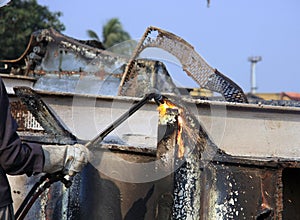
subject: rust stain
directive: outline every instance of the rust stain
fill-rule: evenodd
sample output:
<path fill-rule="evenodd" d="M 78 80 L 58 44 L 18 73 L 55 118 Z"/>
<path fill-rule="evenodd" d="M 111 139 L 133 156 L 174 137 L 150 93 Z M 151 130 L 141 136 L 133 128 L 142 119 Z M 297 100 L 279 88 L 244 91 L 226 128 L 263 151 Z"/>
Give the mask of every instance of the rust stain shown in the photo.
<path fill-rule="evenodd" d="M 199 154 L 199 157 L 207 146 L 214 147 L 216 146 L 210 139 L 207 134 L 207 133 L 197 119 L 186 106 L 188 106 L 184 102 L 176 97 L 168 96 L 164 103 L 159 106 L 158 110 L 161 118 L 166 112 L 166 109 L 170 108 L 171 109 L 175 109 L 178 111 L 177 124 L 178 122 L 177 128 L 178 126 L 177 143 L 178 147 L 177 151 L 177 155 L 176 155 L 178 159 L 182 159 L 191 153 L 194 154 Z"/>
<path fill-rule="evenodd" d="M 185 151 L 184 143 L 182 135 L 183 131 L 183 121 L 182 117 L 179 116 L 178 119 L 178 131 L 177 136 L 178 152 L 178 158 L 183 158 Z"/>
<path fill-rule="evenodd" d="M 247 103 L 248 101 L 246 96 L 241 88 L 235 83 L 217 70 L 208 65 L 202 57 L 194 50 L 193 46 L 180 37 L 177 36 L 169 32 L 152 26 L 147 28 L 132 55 L 126 66 L 123 77 L 121 81 L 118 94 L 122 95 L 126 94 L 127 87 L 126 85 L 134 76 L 134 71 L 132 71 L 138 56 L 142 51 L 148 47 L 154 47 L 163 49 L 176 57 L 181 63 L 183 70 L 197 82 L 201 87 L 221 93 L 225 97 L 226 101 L 235 102 L 242 102 Z"/>
<path fill-rule="evenodd" d="M 25 105 L 23 104 L 19 101 L 13 101 L 15 102 L 10 102 L 11 109 L 11 113 L 14 118 L 16 121 L 18 125 L 18 130 L 26 130 L 26 124 L 25 120 L 28 116 L 28 112 L 29 113 Z"/>
<path fill-rule="evenodd" d="M 267 191 L 269 186 L 267 186 L 264 184 L 264 180 L 270 176 L 270 173 L 265 173 L 261 179 L 260 178 L 261 188 L 261 195 L 262 201 L 260 206 L 260 210 L 258 214 L 256 219 L 258 220 L 261 219 L 265 219 L 272 215 L 273 209 L 269 204 L 268 199 L 265 197 L 269 194 L 268 193 Z"/>
<path fill-rule="evenodd" d="M 168 100 L 164 100 L 164 102 L 158 106 L 157 110 L 158 109 L 160 117 L 164 117 L 166 115 L 168 107 L 169 108 L 178 110 L 178 116 L 177 121 L 178 125 L 178 130 L 176 139 L 177 139 L 178 148 L 177 157 L 181 159 L 182 158 L 183 158 L 185 151 L 184 143 L 182 135 L 183 132 L 184 120 L 182 117 L 183 110 L 170 101 Z"/>

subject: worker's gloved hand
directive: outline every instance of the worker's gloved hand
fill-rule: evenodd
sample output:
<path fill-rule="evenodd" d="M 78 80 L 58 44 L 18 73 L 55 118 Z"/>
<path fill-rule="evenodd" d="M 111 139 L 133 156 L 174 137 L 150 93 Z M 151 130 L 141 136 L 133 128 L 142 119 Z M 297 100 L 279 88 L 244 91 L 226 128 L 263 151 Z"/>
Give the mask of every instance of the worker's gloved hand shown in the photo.
<path fill-rule="evenodd" d="M 84 146 L 80 144 L 76 144 L 74 145 L 43 145 L 42 148 L 44 153 L 45 159 L 44 167 L 43 172 L 49 173 L 53 173 L 59 171 L 63 171 L 64 174 L 72 176 L 81 171 L 84 166 L 88 163 L 89 157 L 89 153 L 88 149 Z"/>

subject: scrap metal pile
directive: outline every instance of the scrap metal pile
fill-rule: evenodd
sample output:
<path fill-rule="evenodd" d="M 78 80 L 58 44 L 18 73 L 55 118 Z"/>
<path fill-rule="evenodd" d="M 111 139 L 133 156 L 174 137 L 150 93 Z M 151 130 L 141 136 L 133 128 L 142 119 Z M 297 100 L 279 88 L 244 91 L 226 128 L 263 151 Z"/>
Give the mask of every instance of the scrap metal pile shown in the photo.
<path fill-rule="evenodd" d="M 41 204 L 33 212 L 32 216 L 50 219 L 94 219 L 265 219 L 297 216 L 294 211 L 300 202 L 297 193 L 289 193 L 290 188 L 299 193 L 299 187 L 293 182 L 295 176 L 299 176 L 298 135 L 292 135 L 286 130 L 299 131 L 299 109 L 293 108 L 267 107 L 259 105 L 241 104 L 235 103 L 248 103 L 247 97 L 238 85 L 208 64 L 186 41 L 171 33 L 155 27 L 149 27 L 133 51 L 123 48 L 121 53 L 109 51 L 85 41 L 80 41 L 63 35 L 52 29 L 38 31 L 32 34 L 28 47 L 19 59 L 2 61 L 10 67 L 6 70 L 14 76 L 20 75 L 34 77 L 36 81 L 33 88 L 44 92 L 22 87 L 15 88 L 15 93 L 31 112 L 46 134 L 29 137 L 32 142 L 51 142 L 55 144 L 92 143 L 97 142 L 97 147 L 93 148 L 95 162 L 84 170 L 67 192 L 59 186 L 47 194 L 63 194 L 61 201 L 53 202 L 57 196 L 50 195 L 45 196 L 47 202 L 54 205 Z M 45 98 L 59 110 L 67 125 L 72 117 L 69 106 L 74 104 L 72 98 L 75 93 L 94 94 L 97 104 L 92 105 L 95 123 L 102 124 L 100 120 L 108 116 L 107 106 L 113 108 L 112 102 L 135 104 L 124 114 L 90 142 L 79 137 L 60 120 L 42 99 Z M 138 146 L 102 143 L 103 138 L 136 111 L 147 103 L 147 108 L 141 120 L 149 119 L 153 111 L 159 110 L 156 149 L 142 148 Z M 180 62 L 183 70 L 202 87 L 221 94 L 227 103 L 198 101 L 179 98 L 180 92 L 171 78 L 164 63 L 160 61 L 140 58 L 141 52 L 151 47 L 163 49 L 177 58 Z M 216 130 L 210 129 L 211 121 L 222 119 Z M 221 132 L 222 143 L 217 141 L 214 131 Z M 129 125 L 139 127 L 146 125 L 140 120 Z M 21 110 L 20 105 L 13 103 L 15 115 Z M 150 99 L 154 99 L 159 108 L 153 108 L 153 103 L 148 103 Z M 109 99 L 100 95 L 124 96 Z M 78 112 L 87 107 L 82 101 Z M 80 101 L 93 96 L 80 96 Z M 92 123 L 82 119 L 90 128 Z M 96 118 L 97 110 L 101 117 Z M 283 208 L 290 211 L 283 213 Z M 144 97 L 142 100 L 133 97 Z"/>
<path fill-rule="evenodd" d="M 208 65 L 206 61 L 196 52 L 192 46 L 181 38 L 171 33 L 155 27 L 149 27 L 146 31 L 130 56 L 105 50 L 101 46 L 95 47 L 96 44 L 90 41 L 80 41 L 63 35 L 52 29 L 42 30 L 33 33 L 27 48 L 21 57 L 15 60 L 7 60 L 1 61 L 9 66 L 9 73 L 16 75 L 36 76 L 38 80 L 35 86 L 37 89 L 44 90 L 70 92 L 76 92 L 78 88 L 76 83 L 80 77 L 87 79 L 91 77 L 89 89 L 85 88 L 81 92 L 108 95 L 117 95 L 141 97 L 146 94 L 154 90 L 162 92 L 180 94 L 176 86 L 173 82 L 165 66 L 162 62 L 156 60 L 140 59 L 138 57 L 145 49 L 151 47 L 163 49 L 178 58 L 181 63 L 183 70 L 198 83 L 200 87 L 222 94 L 227 102 L 247 102 L 247 98 L 242 90 L 238 85 L 215 69 Z M 94 87 L 96 91 L 90 90 Z"/>

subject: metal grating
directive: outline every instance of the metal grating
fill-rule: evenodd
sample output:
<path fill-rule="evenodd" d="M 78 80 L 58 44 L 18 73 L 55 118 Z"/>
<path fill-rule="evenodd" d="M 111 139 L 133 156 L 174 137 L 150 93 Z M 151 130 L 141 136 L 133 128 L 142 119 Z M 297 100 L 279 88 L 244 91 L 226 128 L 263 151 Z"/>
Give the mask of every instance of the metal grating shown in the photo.
<path fill-rule="evenodd" d="M 18 125 L 18 131 L 42 131 L 44 130 L 41 126 L 36 120 L 33 115 L 29 112 L 25 105 L 24 105 L 19 101 L 14 101 L 10 103 L 11 107 L 11 111 L 12 115 L 15 119 Z"/>
<path fill-rule="evenodd" d="M 124 95 L 128 87 L 127 85 L 130 80 L 134 78 L 132 70 L 139 54 L 145 49 L 149 47 L 153 47 L 160 48 L 172 54 L 181 62 L 183 70 L 191 77 L 202 87 L 219 93 L 223 95 L 226 101 L 235 102 L 248 102 L 244 93 L 238 85 L 209 65 L 194 49 L 190 44 L 181 38 L 171 33 L 155 27 L 149 27 L 144 34 L 126 67 L 120 86 L 119 95 Z"/>

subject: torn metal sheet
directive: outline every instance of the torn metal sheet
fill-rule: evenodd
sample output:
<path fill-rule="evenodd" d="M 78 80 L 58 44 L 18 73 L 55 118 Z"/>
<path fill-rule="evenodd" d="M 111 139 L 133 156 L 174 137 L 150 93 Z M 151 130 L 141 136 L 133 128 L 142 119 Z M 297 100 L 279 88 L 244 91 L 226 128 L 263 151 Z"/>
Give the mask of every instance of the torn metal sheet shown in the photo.
<path fill-rule="evenodd" d="M 130 60 L 127 64 L 121 83 L 119 90 L 119 95 L 125 95 L 131 84 L 131 79 L 134 78 L 135 74 L 132 70 L 135 64 L 135 60 L 143 50 L 149 47 L 154 47 L 163 49 L 175 56 L 181 63 L 183 70 L 191 77 L 202 87 L 219 93 L 223 95 L 226 101 L 233 102 L 248 102 L 246 96 L 243 91 L 238 85 L 218 71 L 210 66 L 194 49 L 190 44 L 181 38 L 171 33 L 156 27 L 148 27 L 137 46 Z"/>
<path fill-rule="evenodd" d="M 126 58 L 118 56 L 108 51 L 102 50 L 98 48 L 92 47 L 81 41 L 76 40 L 73 38 L 63 35 L 51 28 L 36 31 L 32 34 L 28 45 L 22 56 L 15 60 L 2 60 L 1 62 L 5 63 L 11 66 L 11 72 L 18 75 L 40 74 L 44 74 L 47 72 L 61 72 L 61 74 L 71 74 L 75 72 L 99 72 L 101 67 L 103 71 L 110 71 L 115 70 L 126 62 Z"/>
<path fill-rule="evenodd" d="M 34 89 L 53 92 L 64 92 L 76 94 L 112 95 L 116 97 L 123 73 L 130 56 L 115 53 L 95 47 L 83 41 L 77 40 L 59 33 L 52 29 L 38 30 L 32 34 L 27 48 L 21 57 L 15 60 L 3 60 L 2 62 L 9 66 L 11 75 L 21 75 L 33 77 L 36 81 L 33 86 Z M 151 60 L 137 59 L 133 68 L 136 74 L 131 88 L 128 92 L 129 96 L 141 97 L 148 93 L 158 90 L 162 92 L 179 94 L 165 66 L 162 62 Z"/>
<path fill-rule="evenodd" d="M 21 57 L 15 60 L 6 60 L 0 61 L 11 67 L 10 73 L 16 75 L 32 75 L 39 79 L 36 85 L 38 89 L 56 91 L 76 93 L 115 95 L 114 94 L 140 97 L 154 90 L 158 90 L 161 92 L 171 92 L 179 95 L 180 93 L 173 82 L 164 64 L 158 61 L 152 60 L 138 59 L 138 55 L 147 47 L 155 47 L 163 49 L 175 56 L 180 61 L 185 72 L 197 82 L 202 87 L 220 93 L 225 97 L 226 101 L 235 102 L 247 102 L 247 98 L 240 87 L 230 79 L 211 67 L 206 62 L 193 48 L 193 47 L 181 38 L 171 33 L 155 27 L 149 27 L 136 47 L 131 57 L 128 55 L 123 55 L 116 52 L 114 53 L 107 50 L 100 49 L 93 44 L 68 37 L 57 32 L 53 29 L 48 29 L 36 31 L 32 34 L 27 48 Z M 77 84 L 90 78 L 94 81 L 92 90 L 81 88 Z M 54 81 L 50 74 L 54 74 Z"/>
<path fill-rule="evenodd" d="M 30 111 L 30 112 L 40 124 L 47 134 L 52 136 L 53 138 L 51 142 L 55 142 L 64 144 L 71 143 L 76 143 L 77 141 L 76 137 L 69 131 L 68 131 L 66 127 L 62 122 L 56 115 L 38 95 L 31 89 L 27 87 L 16 87 L 14 89 L 16 94 L 22 101 Z"/>

